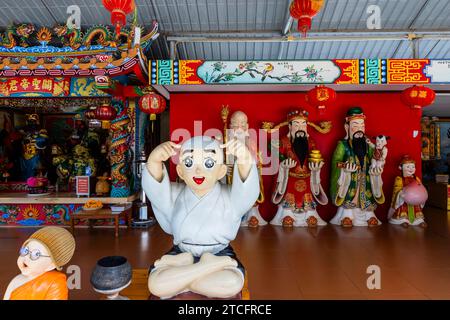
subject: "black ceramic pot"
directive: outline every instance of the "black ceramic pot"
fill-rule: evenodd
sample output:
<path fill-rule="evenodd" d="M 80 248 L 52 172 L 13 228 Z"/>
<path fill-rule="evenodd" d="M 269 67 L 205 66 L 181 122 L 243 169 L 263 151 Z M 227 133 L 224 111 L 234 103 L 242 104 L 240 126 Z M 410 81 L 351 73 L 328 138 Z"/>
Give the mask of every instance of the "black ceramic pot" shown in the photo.
<path fill-rule="evenodd" d="M 90 281 L 92 285 L 96 290 L 103 291 L 111 291 L 116 290 L 125 286 L 131 281 L 132 275 L 132 269 L 126 258 L 121 256 L 110 256 L 102 258 L 98 261 L 96 266 L 92 272 Z"/>

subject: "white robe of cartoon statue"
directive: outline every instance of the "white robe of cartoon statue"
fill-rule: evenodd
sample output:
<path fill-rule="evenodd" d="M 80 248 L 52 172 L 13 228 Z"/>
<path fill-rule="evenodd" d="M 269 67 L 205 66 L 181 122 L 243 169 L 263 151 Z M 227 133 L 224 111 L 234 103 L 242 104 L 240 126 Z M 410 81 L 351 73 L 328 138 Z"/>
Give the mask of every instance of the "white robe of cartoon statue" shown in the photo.
<path fill-rule="evenodd" d="M 229 242 L 235 239 L 243 216 L 256 201 L 259 191 L 259 182 L 256 164 L 247 147 L 237 139 L 233 139 L 221 146 L 216 140 L 203 136 L 197 136 L 185 142 L 181 146 L 171 142 L 165 142 L 153 150 L 148 159 L 147 168 L 143 173 L 142 186 L 152 204 L 157 221 L 165 232 L 172 235 L 177 254 L 167 254 L 155 262 L 149 277 L 149 289 L 151 293 L 162 298 L 168 298 L 183 292 L 189 291 L 210 297 L 223 298 L 232 297 L 241 291 L 244 283 L 244 275 L 242 270 L 238 268 L 238 261 L 222 253 L 229 252 Z M 218 181 L 226 175 L 227 168 L 224 162 L 223 148 L 238 159 L 234 169 L 233 181 L 231 185 L 223 185 Z M 185 183 L 170 182 L 167 171 L 163 162 L 176 155 L 179 151 L 177 170 L 178 175 Z"/>

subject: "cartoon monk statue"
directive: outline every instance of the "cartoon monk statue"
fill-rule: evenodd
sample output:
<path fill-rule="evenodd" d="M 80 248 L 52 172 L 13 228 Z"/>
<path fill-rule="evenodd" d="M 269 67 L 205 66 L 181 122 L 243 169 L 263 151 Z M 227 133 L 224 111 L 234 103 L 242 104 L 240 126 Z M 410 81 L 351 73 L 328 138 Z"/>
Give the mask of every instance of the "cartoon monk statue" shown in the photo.
<path fill-rule="evenodd" d="M 402 176 L 397 176 L 394 183 L 393 196 L 388 216 L 390 224 L 399 224 L 405 227 L 411 226 L 419 226 L 424 228 L 427 227 L 422 210 L 428 197 L 427 191 L 421 182 L 420 178 L 415 175 L 416 168 L 415 161 L 408 155 L 404 155 L 401 161 L 399 168 L 402 172 Z"/>
<path fill-rule="evenodd" d="M 288 130 L 288 134 L 280 139 L 279 146 L 280 167 L 274 191 L 272 195 L 272 202 L 278 205 L 278 210 L 275 216 L 270 223 L 274 225 L 315 227 L 322 226 L 327 224 L 318 214 L 316 210 L 317 204 L 325 205 L 328 203 L 328 199 L 321 185 L 320 178 L 320 173 L 324 163 L 319 151 L 316 148 L 314 142 L 308 133 L 308 125 L 313 124 L 308 122 L 308 112 L 301 110 L 293 110 L 287 115 Z"/>
<path fill-rule="evenodd" d="M 51 226 L 40 229 L 31 235 L 29 239 L 25 241 L 20 250 L 20 254 L 17 263 L 21 273 L 11 281 L 6 291 L 4 298 L 6 300 L 68 300 L 68 291 L 66 275 L 59 270 L 71 260 L 74 253 L 75 247 L 75 240 L 71 233 L 64 228 Z"/>
<path fill-rule="evenodd" d="M 259 195 L 259 180 L 256 162 L 245 144 L 237 139 L 232 139 L 222 145 L 215 139 L 205 136 L 196 136 L 179 145 L 169 141 L 161 144 L 152 151 L 148 159 L 147 168 L 143 173 L 142 186 L 150 201 L 157 220 L 164 231 L 173 235 L 173 248 L 151 267 L 148 282 L 150 293 L 161 298 L 170 298 L 180 293 L 190 291 L 207 297 L 220 298 L 227 298 L 235 296 L 242 290 L 244 283 L 244 269 L 229 243 L 236 237 L 243 215 L 252 207 Z M 234 168 L 232 185 L 225 185 L 218 182 L 227 174 L 227 167 L 224 163 L 223 147 L 230 154 L 237 158 Z M 167 171 L 163 162 L 178 153 L 176 171 L 183 183 L 170 182 Z"/>
<path fill-rule="evenodd" d="M 333 154 L 331 166 L 331 197 L 333 202 L 338 208 L 337 212 L 330 222 L 333 224 L 341 225 L 345 227 L 358 226 L 376 226 L 382 223 L 376 217 L 374 212 L 378 204 L 383 204 L 385 200 L 382 188 L 382 180 L 381 175 L 383 171 L 383 166 L 378 166 L 372 167 L 371 164 L 374 152 L 374 148 L 372 144 L 368 144 L 368 139 L 365 134 L 365 116 L 361 107 L 353 107 L 348 110 L 345 122 L 345 126 L 346 134 L 345 139 L 339 141 Z"/>
<path fill-rule="evenodd" d="M 243 111 L 236 111 L 231 115 L 229 123 L 229 128 L 227 128 L 227 121 L 229 110 L 227 106 L 223 106 L 221 114 L 224 123 L 225 137 L 224 141 L 226 142 L 230 139 L 234 139 L 235 138 L 243 142 L 248 148 L 256 160 L 257 162 L 258 171 L 260 182 L 260 193 L 258 199 L 249 211 L 244 216 L 241 223 L 242 226 L 256 227 L 262 225 L 267 225 L 267 223 L 262 217 L 257 207 L 264 202 L 264 189 L 262 179 L 262 159 L 260 153 L 257 148 L 256 141 L 251 140 L 249 132 L 248 117 Z M 230 154 L 226 162 L 228 169 L 226 179 L 228 184 L 231 183 L 235 157 Z"/>

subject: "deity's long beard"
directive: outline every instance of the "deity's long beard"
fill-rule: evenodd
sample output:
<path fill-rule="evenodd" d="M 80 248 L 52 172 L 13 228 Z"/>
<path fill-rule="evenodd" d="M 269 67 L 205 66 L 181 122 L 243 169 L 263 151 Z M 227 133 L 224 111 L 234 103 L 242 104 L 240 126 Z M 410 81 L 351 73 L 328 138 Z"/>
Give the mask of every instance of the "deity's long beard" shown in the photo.
<path fill-rule="evenodd" d="M 300 165 L 304 165 L 306 159 L 308 155 L 309 149 L 308 142 L 308 138 L 305 136 L 302 137 L 298 136 L 291 140 L 293 150 L 295 153 L 297 157 L 300 162 Z"/>
<path fill-rule="evenodd" d="M 248 132 L 242 131 L 236 131 L 230 130 L 229 134 L 229 138 L 230 140 L 234 138 L 241 141 L 245 141 L 248 136 Z"/>
<path fill-rule="evenodd" d="M 366 138 L 363 136 L 359 138 L 353 137 L 352 142 L 353 150 L 358 159 L 362 168 L 363 164 L 364 166 L 364 160 L 365 156 L 367 153 L 367 145 Z"/>

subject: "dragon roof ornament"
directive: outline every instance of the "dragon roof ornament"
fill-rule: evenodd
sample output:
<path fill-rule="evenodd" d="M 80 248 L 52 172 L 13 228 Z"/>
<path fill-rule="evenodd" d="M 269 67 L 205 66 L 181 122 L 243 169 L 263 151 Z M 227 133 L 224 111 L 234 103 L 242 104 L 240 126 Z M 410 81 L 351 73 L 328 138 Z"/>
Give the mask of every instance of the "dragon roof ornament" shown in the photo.
<path fill-rule="evenodd" d="M 59 25 L 52 28 L 43 27 L 37 28 L 31 24 L 22 24 L 11 26 L 0 36 L 0 77 L 7 77 L 37 75 L 70 76 L 117 75 L 127 72 L 145 58 L 145 53 L 149 46 L 158 36 L 158 23 L 153 21 L 151 31 L 143 36 L 143 28 L 139 27 L 130 29 L 123 28 L 118 36 L 106 26 L 94 26 L 84 31 L 77 29 L 70 29 L 64 25 Z M 136 33 L 141 39 L 134 39 Z M 136 32 L 138 28 L 140 32 Z"/>

